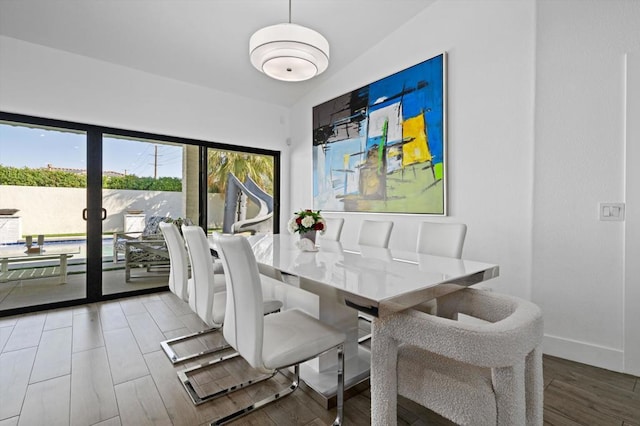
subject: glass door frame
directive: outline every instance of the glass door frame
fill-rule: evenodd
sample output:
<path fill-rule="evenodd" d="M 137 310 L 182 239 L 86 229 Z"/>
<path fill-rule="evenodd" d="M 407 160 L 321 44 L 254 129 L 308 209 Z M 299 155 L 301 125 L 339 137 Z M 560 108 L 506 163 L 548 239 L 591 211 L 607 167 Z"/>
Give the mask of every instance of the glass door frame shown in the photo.
<path fill-rule="evenodd" d="M 19 124 L 58 128 L 62 130 L 72 130 L 86 132 L 87 172 L 86 205 L 87 258 L 85 284 L 85 298 L 28 306 L 0 311 L 0 317 L 116 299 L 120 298 L 164 291 L 169 287 L 161 287 L 104 295 L 102 293 L 102 222 L 104 212 L 102 202 L 103 146 L 103 135 L 116 135 L 144 139 L 150 139 L 188 145 L 195 145 L 199 147 L 199 195 L 198 199 L 199 207 L 198 224 L 206 230 L 207 226 L 207 152 L 208 148 L 272 156 L 274 161 L 274 195 L 273 233 L 279 233 L 280 209 L 280 197 L 281 155 L 280 151 L 241 146 L 127 130 L 19 114 L 0 111 L 0 120 Z"/>

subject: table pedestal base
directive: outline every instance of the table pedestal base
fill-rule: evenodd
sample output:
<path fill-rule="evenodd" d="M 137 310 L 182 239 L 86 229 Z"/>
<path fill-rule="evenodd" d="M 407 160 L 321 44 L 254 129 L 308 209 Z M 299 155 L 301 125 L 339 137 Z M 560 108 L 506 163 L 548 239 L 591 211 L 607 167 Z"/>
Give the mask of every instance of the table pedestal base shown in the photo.
<path fill-rule="evenodd" d="M 336 406 L 337 378 L 337 368 L 327 368 L 320 373 L 312 367 L 306 364 L 301 364 L 300 376 L 305 385 L 313 392 L 312 397 L 326 409 L 329 409 Z M 344 371 L 345 388 L 344 399 L 346 400 L 350 397 L 356 395 L 369 387 L 370 364 L 370 352 L 365 348 L 359 348 L 357 355 L 349 358 L 345 360 L 345 373 Z"/>
<path fill-rule="evenodd" d="M 352 395 L 366 388 L 370 372 L 370 351 L 358 344 L 358 315 L 357 311 L 346 306 L 343 299 L 333 290 L 308 279 L 300 278 L 299 283 L 299 288 L 307 292 L 314 302 L 306 305 L 306 309 L 313 312 L 317 319 L 342 331 L 346 334 L 346 340 L 344 344 L 345 364 L 344 372 L 345 386 L 345 391 L 352 389 Z M 327 408 L 335 405 L 337 386 L 337 356 L 336 351 L 332 351 L 314 360 L 301 364 L 300 377 L 315 394 L 319 403 Z M 365 382 L 361 387 L 356 386 Z M 348 391 L 344 394 L 348 398 Z"/>

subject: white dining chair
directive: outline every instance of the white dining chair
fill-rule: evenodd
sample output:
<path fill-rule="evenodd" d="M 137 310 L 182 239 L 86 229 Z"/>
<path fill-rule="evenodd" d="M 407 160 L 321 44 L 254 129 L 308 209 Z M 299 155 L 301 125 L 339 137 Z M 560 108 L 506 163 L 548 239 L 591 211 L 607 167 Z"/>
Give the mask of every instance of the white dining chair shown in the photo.
<path fill-rule="evenodd" d="M 392 221 L 385 221 L 363 220 L 359 231 L 358 240 L 358 245 L 368 247 L 373 247 L 387 249 L 394 224 Z M 365 326 L 368 328 L 374 318 L 366 314 L 359 312 L 358 315 L 358 319 L 370 324 Z M 358 342 L 362 343 L 372 338 L 371 332 L 367 332 L 364 336 L 359 337 Z M 361 251 L 363 250 L 361 246 Z"/>
<path fill-rule="evenodd" d="M 183 226 L 182 228 L 191 264 L 193 287 L 195 294 L 196 313 L 211 329 L 200 333 L 211 331 L 220 331 L 225 319 L 227 299 L 227 287 L 224 273 L 215 273 L 216 266 L 211 260 L 209 242 L 202 228 L 198 226 Z M 195 405 L 199 405 L 218 396 L 217 394 L 199 395 L 191 381 L 191 373 L 207 368 L 209 364 L 200 364 L 178 372 L 178 377 Z M 261 314 L 269 314 L 279 311 L 283 305 L 280 300 L 265 300 L 262 305 Z M 225 343 L 194 355 L 190 359 L 207 354 L 221 351 L 230 347 Z M 235 352 L 220 357 L 215 361 L 224 361 L 239 355 Z"/>
<path fill-rule="evenodd" d="M 188 266 L 187 254 L 183 239 L 180 235 L 177 227 L 171 223 L 161 222 L 159 228 L 166 242 L 170 260 L 169 287 L 172 292 L 181 299 L 188 302 L 189 300 L 189 284 L 188 279 L 189 275 Z"/>
<path fill-rule="evenodd" d="M 192 311 L 196 313 L 210 328 L 196 332 L 166 340 L 160 343 L 163 350 L 173 364 L 181 363 L 208 354 L 221 350 L 221 348 L 211 348 L 181 356 L 174 349 L 174 345 L 193 339 L 218 330 L 224 315 L 224 297 L 220 298 L 221 306 L 213 308 L 214 292 L 225 292 L 225 283 L 223 274 L 213 274 L 213 264 L 207 247 L 203 254 L 209 267 L 207 271 L 202 271 L 199 263 L 191 260 L 193 278 L 188 278 L 189 270 L 187 258 L 192 256 L 194 249 L 188 254 L 185 245 L 185 241 L 179 232 L 177 226 L 172 223 L 160 223 L 160 229 L 165 239 L 169 253 L 170 261 L 170 271 L 169 286 L 171 291 L 188 304 Z M 219 311 L 222 309 L 222 316 L 213 319 L 213 312 Z M 210 278 L 204 282 L 200 279 L 202 274 L 210 274 Z M 209 281 L 212 285 L 208 285 Z"/>
<path fill-rule="evenodd" d="M 386 248 L 388 247 L 391 234 L 394 224 L 392 221 L 363 220 L 360 227 L 358 239 L 358 244 L 362 245 Z"/>
<path fill-rule="evenodd" d="M 192 286 L 194 294 L 195 312 L 208 325 L 215 328 L 221 328 L 224 318 L 226 283 L 224 274 L 215 272 L 215 265 L 211 257 L 208 240 L 202 228 L 198 226 L 183 226 L 182 229 L 189 259 L 191 264 Z"/>
<path fill-rule="evenodd" d="M 169 268 L 169 289 L 174 294 L 184 301 L 188 303 L 190 308 L 195 312 L 197 307 L 196 294 L 193 288 L 193 280 L 189 279 L 189 265 L 187 252 L 184 241 L 178 230 L 178 227 L 172 223 L 163 222 L 158 225 L 166 243 L 169 254 L 170 267 Z M 160 345 L 172 364 L 176 364 L 203 355 L 202 351 L 181 356 L 174 350 L 173 345 L 198 337 L 214 330 L 208 329 L 195 333 L 191 333 L 160 342 Z"/>
<path fill-rule="evenodd" d="M 417 253 L 456 258 L 460 259 L 462 254 L 467 230 L 466 224 L 460 223 L 450 223 L 422 222 L 419 227 L 416 248 Z"/>
<path fill-rule="evenodd" d="M 542 359 L 543 318 L 540 309 L 535 304 L 518 298 L 484 290 L 466 288 L 438 298 L 437 316 L 410 309 L 374 321 L 372 346 L 371 387 L 372 426 L 390 426 L 396 424 L 397 414 L 396 410 L 397 395 L 401 395 L 460 425 L 475 426 L 510 426 L 514 425 L 541 426 L 543 422 L 543 392 Z"/>
<path fill-rule="evenodd" d="M 249 242 L 244 237 L 219 235 L 216 241 L 224 265 L 228 293 L 225 322 L 223 332 L 225 339 L 244 359 L 250 366 L 270 378 L 280 370 L 294 366 L 294 376 L 289 386 L 274 394 L 211 423 L 215 425 L 227 423 L 292 393 L 299 385 L 299 364 L 333 350 L 337 350 L 338 359 L 337 374 L 337 414 L 333 425 L 341 425 L 343 415 L 344 368 L 343 345 L 346 338 L 344 333 L 312 317 L 297 308 L 265 316 L 261 314 L 262 288 L 257 263 Z M 254 380 L 228 388 L 226 393 L 254 384 Z"/>
<path fill-rule="evenodd" d="M 324 234 L 320 234 L 320 239 L 335 241 L 339 241 L 341 236 L 342 229 L 344 224 L 344 218 L 324 218 L 326 226 Z"/>
<path fill-rule="evenodd" d="M 416 246 L 416 253 L 423 254 L 460 259 L 462 255 L 467 229 L 466 224 L 460 223 L 452 223 L 422 222 L 419 227 Z M 436 300 L 429 300 L 418 305 L 414 308 L 424 312 L 431 313 L 435 313 L 436 305 Z"/>

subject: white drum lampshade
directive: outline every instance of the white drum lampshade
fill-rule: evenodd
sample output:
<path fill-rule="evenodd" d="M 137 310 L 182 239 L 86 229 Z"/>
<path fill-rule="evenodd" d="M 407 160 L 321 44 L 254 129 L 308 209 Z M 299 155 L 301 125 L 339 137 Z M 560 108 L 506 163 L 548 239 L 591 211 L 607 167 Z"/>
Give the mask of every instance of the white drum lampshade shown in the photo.
<path fill-rule="evenodd" d="M 329 42 L 319 33 L 306 27 L 290 23 L 283 23 L 263 28 L 255 32 L 250 39 L 249 45 L 251 64 L 260 71 L 275 79 L 286 81 L 304 81 L 319 75 L 327 69 L 329 62 Z"/>

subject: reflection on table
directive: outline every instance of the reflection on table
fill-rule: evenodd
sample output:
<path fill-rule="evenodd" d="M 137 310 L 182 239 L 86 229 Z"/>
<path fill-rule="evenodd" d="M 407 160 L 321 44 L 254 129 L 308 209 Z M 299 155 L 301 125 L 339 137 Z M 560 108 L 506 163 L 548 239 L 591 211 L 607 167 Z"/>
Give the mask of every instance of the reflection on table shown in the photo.
<path fill-rule="evenodd" d="M 498 276 L 500 270 L 497 265 L 458 259 L 433 256 L 398 250 L 364 246 L 344 247 L 338 242 L 319 240 L 318 252 L 302 252 L 296 247 L 297 236 L 280 234 L 278 235 L 257 235 L 249 237 L 258 262 L 299 278 L 309 280 L 332 290 L 350 306 L 376 316 L 405 309 L 436 297 L 457 288 L 466 287 Z"/>

